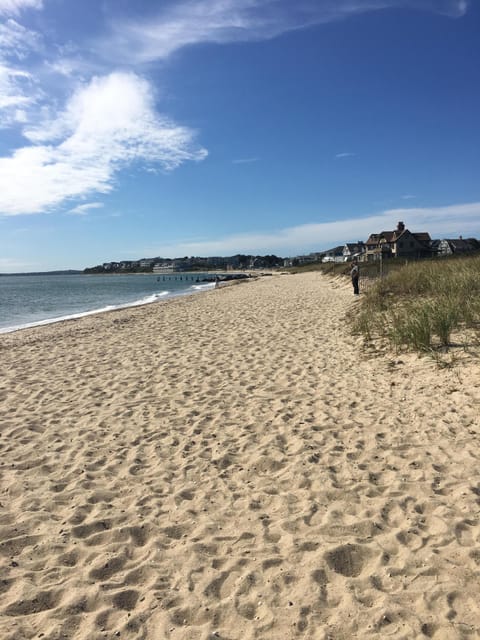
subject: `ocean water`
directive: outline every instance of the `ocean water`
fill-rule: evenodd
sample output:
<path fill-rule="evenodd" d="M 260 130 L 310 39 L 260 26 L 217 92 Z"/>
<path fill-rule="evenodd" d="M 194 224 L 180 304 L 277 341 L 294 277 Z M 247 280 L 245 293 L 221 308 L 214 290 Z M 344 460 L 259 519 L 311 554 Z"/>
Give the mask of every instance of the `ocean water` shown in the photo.
<path fill-rule="evenodd" d="M 177 274 L 86 275 L 42 275 L 0 276 L 0 334 L 20 329 L 84 316 L 109 310 L 158 302 L 173 297 L 198 293 L 214 287 L 214 283 L 201 281 L 206 278 L 213 276 L 205 274 Z"/>

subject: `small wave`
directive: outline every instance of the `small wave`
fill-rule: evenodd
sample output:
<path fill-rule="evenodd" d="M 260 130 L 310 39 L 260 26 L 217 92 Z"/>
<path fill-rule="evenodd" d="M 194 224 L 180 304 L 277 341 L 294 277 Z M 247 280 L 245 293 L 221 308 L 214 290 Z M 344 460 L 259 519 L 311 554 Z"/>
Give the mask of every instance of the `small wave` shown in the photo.
<path fill-rule="evenodd" d="M 88 316 L 113 310 L 120 308 L 113 305 L 109 305 L 102 308 L 89 311 L 72 314 L 26 323 L 8 327 L 0 328 L 0 333 L 7 333 L 23 329 L 46 325 L 68 320 L 76 319 Z"/>
<path fill-rule="evenodd" d="M 119 305 L 115 308 L 125 308 L 144 305 L 144 304 L 148 304 L 153 303 L 167 296 L 170 292 L 167 290 L 159 293 L 155 293 L 133 302 L 124 304 L 123 305 Z"/>
<path fill-rule="evenodd" d="M 215 288 L 215 284 L 213 281 L 212 283 L 208 283 L 197 285 L 192 285 L 191 289 L 197 291 L 203 291 Z"/>
<path fill-rule="evenodd" d="M 42 326 L 59 322 L 76 319 L 110 311 L 124 309 L 154 303 L 168 296 L 170 292 L 168 290 L 150 295 L 138 300 L 128 303 L 124 303 L 116 305 L 109 305 L 96 309 L 46 319 L 0 328 L 0 334 L 13 332 L 18 330 Z"/>
<path fill-rule="evenodd" d="M 179 291 L 171 290 L 165 290 L 151 294 L 135 301 L 113 305 L 109 305 L 96 309 L 50 318 L 4 327 L 0 327 L 0 334 L 8 333 L 20 330 L 51 324 L 68 320 L 72 320 L 109 311 L 117 310 L 146 305 L 161 301 L 166 298 L 174 298 L 186 295 L 190 295 L 209 290 L 215 287 L 214 281 L 209 283 L 195 284 L 188 288 Z"/>

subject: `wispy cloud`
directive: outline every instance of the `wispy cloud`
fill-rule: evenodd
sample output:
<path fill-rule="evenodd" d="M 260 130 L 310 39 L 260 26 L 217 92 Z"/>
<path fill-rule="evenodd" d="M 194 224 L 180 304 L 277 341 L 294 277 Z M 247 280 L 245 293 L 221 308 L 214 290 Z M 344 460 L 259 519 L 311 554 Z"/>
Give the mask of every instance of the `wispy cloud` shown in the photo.
<path fill-rule="evenodd" d="M 31 73 L 21 66 L 23 62 L 31 52 L 38 50 L 40 43 L 40 37 L 35 33 L 25 28 L 11 18 L 0 24 L 0 127 L 6 127 L 14 123 L 23 122 L 26 118 L 26 110 L 36 103 L 41 94 Z"/>
<path fill-rule="evenodd" d="M 270 39 L 290 31 L 347 18 L 353 15 L 379 10 L 402 7 L 430 11 L 452 17 L 459 17 L 465 14 L 468 8 L 466 0 L 300 0 L 293 2 L 289 0 L 185 0 L 172 3 L 147 19 L 133 18 L 118 20 L 112 24 L 111 36 L 99 46 L 106 57 L 139 62 L 144 62 L 165 58 L 180 48 L 194 44 L 240 42 Z"/>
<path fill-rule="evenodd" d="M 354 157 L 358 154 L 351 152 L 340 152 L 342 153 L 337 153 L 335 156 L 335 158 L 339 159 L 351 157 Z"/>
<path fill-rule="evenodd" d="M 32 98 L 28 96 L 25 85 L 29 84 L 31 80 L 30 74 L 24 71 L 14 69 L 0 64 L 0 110 L 5 110 L 22 106 L 32 103 Z"/>
<path fill-rule="evenodd" d="M 79 205 L 71 209 L 67 213 L 70 215 L 79 215 L 83 216 L 88 214 L 92 210 L 103 208 L 105 204 L 98 202 L 91 202 L 93 203 L 88 203 L 81 205 Z"/>
<path fill-rule="evenodd" d="M 13 58 L 24 59 L 32 50 L 36 50 L 40 44 L 41 38 L 39 34 L 26 28 L 13 19 L 8 19 L 0 25 L 0 58 L 4 59 L 9 58 Z"/>
<path fill-rule="evenodd" d="M 42 0 L 0 0 L 0 15 L 17 15 L 24 9 L 41 9 L 43 5 Z"/>
<path fill-rule="evenodd" d="M 152 89 L 147 81 L 134 74 L 114 73 L 107 76 L 94 78 L 89 84 L 79 88 L 69 101 L 63 111 L 33 127 L 24 129 L 24 136 L 34 144 L 16 150 L 12 156 L 0 158 L 0 214 L 11 215 L 45 212 L 71 198 L 81 198 L 93 193 L 106 193 L 114 189 L 116 172 L 128 164 L 138 161 L 145 165 L 158 164 L 166 170 L 172 170 L 187 161 L 197 161 L 206 158 L 207 152 L 194 144 L 194 133 L 191 129 L 177 125 L 155 111 Z"/>
<path fill-rule="evenodd" d="M 406 200 L 415 199 L 416 197 L 415 195 L 409 194 L 401 195 L 402 199 Z"/>
<path fill-rule="evenodd" d="M 295 226 L 268 233 L 237 234 L 218 239 L 182 242 L 175 244 L 150 247 L 150 254 L 168 257 L 176 257 L 186 255 L 230 255 L 238 253 L 266 254 L 275 253 L 285 256 L 319 251 L 335 245 L 350 241 L 365 240 L 372 233 L 395 228 L 398 221 L 402 220 L 412 232 L 427 231 L 434 237 L 480 235 L 480 202 L 427 208 L 412 208 L 390 209 L 361 218 L 353 218 L 337 221 Z"/>

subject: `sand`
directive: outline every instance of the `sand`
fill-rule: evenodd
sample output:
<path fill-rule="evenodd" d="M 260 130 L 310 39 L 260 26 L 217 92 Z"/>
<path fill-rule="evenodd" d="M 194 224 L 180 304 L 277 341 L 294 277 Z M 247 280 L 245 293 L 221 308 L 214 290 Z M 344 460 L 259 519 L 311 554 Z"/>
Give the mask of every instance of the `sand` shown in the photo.
<path fill-rule="evenodd" d="M 272 276 L 166 303 L 111 313 L 0 336 L 2 375 L 0 382 L 0 639 L 95 640 L 104 638 L 197 640 L 411 638 L 480 638 L 480 462 L 479 437 L 480 367 L 474 358 L 453 369 L 441 369 L 429 358 L 363 350 L 360 339 L 351 336 L 344 319 L 357 305 L 349 285 L 314 274 Z"/>

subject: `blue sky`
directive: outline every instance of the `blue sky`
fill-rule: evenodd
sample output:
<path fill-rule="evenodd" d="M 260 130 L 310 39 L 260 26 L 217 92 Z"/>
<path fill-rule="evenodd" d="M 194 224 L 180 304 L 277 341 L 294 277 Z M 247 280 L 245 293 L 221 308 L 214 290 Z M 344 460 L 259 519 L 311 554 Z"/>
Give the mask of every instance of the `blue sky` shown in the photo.
<path fill-rule="evenodd" d="M 106 261 L 158 256 L 257 254 L 298 255 L 349 241 L 365 240 L 369 233 L 393 228 L 400 219 L 413 231 L 429 231 L 433 237 L 480 236 L 480 5 L 472 0 L 170 0 L 0 0 L 0 272 L 82 268 Z"/>

